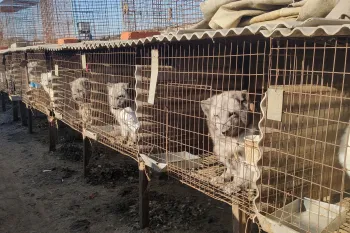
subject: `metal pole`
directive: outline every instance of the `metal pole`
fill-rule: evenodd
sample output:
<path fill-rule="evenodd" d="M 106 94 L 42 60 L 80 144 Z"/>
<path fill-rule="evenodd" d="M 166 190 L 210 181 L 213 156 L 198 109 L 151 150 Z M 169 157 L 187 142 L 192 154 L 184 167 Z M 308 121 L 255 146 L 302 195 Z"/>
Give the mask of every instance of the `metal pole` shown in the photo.
<path fill-rule="evenodd" d="M 87 177 L 88 170 L 87 167 L 92 154 L 92 147 L 90 141 L 87 137 L 83 137 L 83 173 L 84 177 Z"/>
<path fill-rule="evenodd" d="M 246 213 L 245 213 L 240 209 L 238 204 L 232 204 L 233 224 L 233 232 L 236 233 L 244 233 L 248 232 L 249 233 L 251 228 L 251 222 L 246 218 L 248 217 Z"/>
<path fill-rule="evenodd" d="M 27 110 L 28 120 L 28 133 L 31 134 L 33 133 L 33 129 L 32 125 L 33 127 L 32 112 L 31 110 L 28 106 Z"/>
<path fill-rule="evenodd" d="M 18 104 L 20 104 L 20 114 L 21 118 L 22 126 L 27 126 L 26 113 L 26 107 L 25 105 L 22 101 Z"/>
<path fill-rule="evenodd" d="M 146 173 L 146 168 L 144 162 L 140 162 L 139 167 L 139 212 L 140 224 L 140 228 L 143 229 L 149 226 L 149 200 L 148 183 L 148 179 Z"/>
<path fill-rule="evenodd" d="M 19 120 L 18 113 L 18 101 L 12 101 L 13 118 L 13 121 L 17 121 Z"/>
<path fill-rule="evenodd" d="M 3 91 L 1 94 L 2 111 L 5 112 L 6 112 L 6 95 Z"/>

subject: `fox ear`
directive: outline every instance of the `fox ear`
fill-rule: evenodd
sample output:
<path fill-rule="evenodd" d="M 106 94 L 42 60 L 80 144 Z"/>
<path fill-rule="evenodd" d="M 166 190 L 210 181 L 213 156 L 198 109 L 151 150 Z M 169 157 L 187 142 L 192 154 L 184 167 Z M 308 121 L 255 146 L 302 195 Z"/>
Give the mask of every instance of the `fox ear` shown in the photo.
<path fill-rule="evenodd" d="M 201 101 L 201 106 L 202 110 L 207 117 L 209 117 L 210 113 L 211 98 L 209 98 L 209 99 Z"/>

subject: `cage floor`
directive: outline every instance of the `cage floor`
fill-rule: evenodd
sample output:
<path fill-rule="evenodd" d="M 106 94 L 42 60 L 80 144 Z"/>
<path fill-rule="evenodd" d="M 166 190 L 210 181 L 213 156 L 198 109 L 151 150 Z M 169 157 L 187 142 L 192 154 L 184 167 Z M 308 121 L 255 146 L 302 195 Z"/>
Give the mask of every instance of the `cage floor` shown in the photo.
<path fill-rule="evenodd" d="M 340 226 L 339 231 L 335 231 L 334 233 L 346 233 L 350 232 L 350 198 L 348 197 L 349 198 L 344 198 L 344 200 L 342 202 L 342 206 L 343 206 L 348 209 L 347 213 L 346 214 L 346 219 L 345 223 Z"/>
<path fill-rule="evenodd" d="M 218 162 L 217 156 L 211 154 L 207 155 L 201 155 L 202 159 L 200 160 L 198 168 L 194 169 L 185 169 L 184 167 L 173 165 L 175 164 L 169 165 L 168 170 L 170 175 L 180 179 L 181 182 L 186 184 L 191 187 L 196 189 L 215 199 L 225 202 L 231 205 L 234 203 L 236 203 L 242 206 L 242 210 L 248 213 L 253 211 L 253 208 L 250 209 L 250 204 L 248 200 L 248 196 L 245 190 L 233 193 L 227 191 L 228 186 L 232 188 L 233 182 L 226 182 L 223 184 L 214 184 L 210 182 L 212 178 L 221 174 L 225 169 L 224 165 Z"/>
<path fill-rule="evenodd" d="M 88 127 L 89 132 L 90 131 L 98 134 L 97 141 L 121 153 L 125 155 L 127 155 L 135 159 L 136 159 L 138 154 L 138 150 L 136 144 L 129 144 L 124 142 L 119 131 L 116 131 L 115 126 L 111 125 L 106 125 L 104 126 L 92 126 Z"/>
<path fill-rule="evenodd" d="M 32 107 L 37 110 L 46 115 L 50 115 L 50 111 L 49 108 L 48 108 L 45 106 L 41 105 L 37 103 L 32 103 Z"/>

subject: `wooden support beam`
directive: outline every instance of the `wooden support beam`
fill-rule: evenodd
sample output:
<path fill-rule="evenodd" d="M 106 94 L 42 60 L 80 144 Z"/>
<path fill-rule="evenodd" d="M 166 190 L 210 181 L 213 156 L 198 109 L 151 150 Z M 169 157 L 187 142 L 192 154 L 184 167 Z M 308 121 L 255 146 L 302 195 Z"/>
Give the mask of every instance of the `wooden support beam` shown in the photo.
<path fill-rule="evenodd" d="M 26 106 L 22 101 L 18 104 L 20 104 L 20 114 L 21 118 L 22 126 L 27 126 L 26 111 Z"/>
<path fill-rule="evenodd" d="M 146 173 L 146 168 L 144 162 L 140 162 L 139 167 L 139 210 L 140 228 L 143 229 L 149 226 L 149 201 L 148 182 L 149 182 Z"/>
<path fill-rule="evenodd" d="M 13 121 L 17 121 L 19 120 L 18 111 L 18 101 L 12 101 L 13 118 Z"/>
<path fill-rule="evenodd" d="M 49 123 L 49 151 L 51 152 L 56 151 L 56 147 L 57 133 L 57 127 L 56 120 L 52 117 L 48 117 Z"/>
<path fill-rule="evenodd" d="M 232 205 L 233 223 L 233 232 L 236 233 L 250 233 L 251 231 L 251 221 L 248 220 L 248 215 L 245 213 L 240 209 L 238 204 L 234 204 Z"/>
<path fill-rule="evenodd" d="M 87 167 L 89 163 L 90 159 L 92 155 L 92 146 L 90 141 L 89 138 L 88 138 L 84 136 L 83 139 L 83 173 L 84 177 L 87 177 L 88 170 Z"/>
<path fill-rule="evenodd" d="M 33 114 L 31 110 L 31 108 L 27 108 L 28 125 L 28 133 L 31 134 L 33 133 L 33 123 L 32 114 Z"/>

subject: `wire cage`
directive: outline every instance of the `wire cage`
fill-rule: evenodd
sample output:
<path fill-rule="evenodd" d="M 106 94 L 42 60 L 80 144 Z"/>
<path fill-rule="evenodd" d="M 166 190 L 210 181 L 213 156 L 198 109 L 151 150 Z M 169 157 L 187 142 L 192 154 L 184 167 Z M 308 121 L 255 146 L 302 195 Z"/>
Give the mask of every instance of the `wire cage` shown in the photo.
<path fill-rule="evenodd" d="M 6 75 L 7 87 L 7 91 L 9 95 L 15 95 L 15 82 L 14 77 L 12 73 L 12 53 L 9 53 L 5 54 L 5 63 Z"/>
<path fill-rule="evenodd" d="M 140 71 L 137 80 L 137 110 L 140 122 L 139 139 L 139 144 L 141 156 L 145 155 L 158 163 L 166 163 L 169 174 L 179 179 L 184 183 L 201 191 L 214 198 L 231 204 L 234 202 L 240 204 L 246 212 L 252 212 L 251 197 L 256 189 L 254 180 L 257 168 L 254 159 L 259 153 L 245 152 L 245 144 L 254 141 L 259 132 L 257 125 L 260 118 L 259 104 L 264 90 L 264 83 L 267 79 L 269 46 L 265 39 L 240 37 L 236 39 L 231 38 L 211 40 L 190 41 L 151 46 L 146 46 L 140 53 L 142 57 Z"/>
<path fill-rule="evenodd" d="M 119 39 L 122 29 L 122 10 L 120 0 L 99 0 L 95 1 L 85 0 L 42 0 L 40 2 L 42 22 L 44 31 L 44 35 L 46 43 L 56 43 L 58 38 L 73 38 L 83 40 L 88 40 Z"/>
<path fill-rule="evenodd" d="M 349 74 L 348 53 L 349 40 L 344 38 L 320 38 L 318 39 L 296 40 L 276 39 L 271 42 L 270 68 L 268 84 L 268 90 L 262 103 L 263 119 L 261 123 L 262 137 L 260 144 L 262 155 L 259 165 L 261 171 L 258 183 L 260 196 L 256 201 L 259 212 L 267 216 L 268 222 L 262 221 L 266 230 L 277 222 L 285 229 L 292 229 L 298 232 L 334 232 L 345 222 L 347 209 L 345 197 L 349 196 L 350 159 L 347 152 L 349 132 L 350 107 L 349 94 L 350 89 Z M 344 232 L 350 232 L 348 227 Z"/>
<path fill-rule="evenodd" d="M 90 90 L 89 75 L 83 67 L 83 57 L 80 51 L 61 51 L 57 52 L 52 52 L 51 56 L 52 58 L 52 64 L 54 68 L 54 73 L 52 76 L 52 80 L 54 100 L 54 108 L 55 116 L 74 129 L 80 132 L 83 132 L 84 123 L 88 121 L 90 113 L 89 112 Z"/>
<path fill-rule="evenodd" d="M 190 27 L 194 24 L 198 23 L 202 18 L 202 14 L 200 10 L 200 4 L 204 0 L 174 0 L 176 1 L 168 0 L 122 0 L 123 20 L 123 26 L 125 31 L 150 31 L 155 30 L 157 31 L 167 29 L 184 29 Z"/>
<path fill-rule="evenodd" d="M 26 60 L 26 55 L 24 51 L 16 51 L 18 52 L 13 52 L 11 56 L 11 69 L 10 71 L 11 79 L 13 83 L 13 90 L 12 95 L 16 95 L 22 97 L 23 93 L 22 89 L 23 87 L 23 80 L 26 76 L 26 70 L 24 65 L 23 64 Z"/>
<path fill-rule="evenodd" d="M 107 50 L 99 50 L 87 53 L 86 54 L 87 69 L 89 74 L 89 79 L 91 91 L 90 99 L 91 103 L 91 118 L 87 125 L 87 130 L 97 135 L 96 138 L 99 142 L 135 159 L 137 158 L 138 151 L 137 146 L 137 134 L 138 124 L 135 113 L 135 76 L 136 48 L 118 48 Z"/>
<path fill-rule="evenodd" d="M 31 104 L 34 108 L 47 115 L 49 115 L 53 108 L 54 96 L 54 91 L 53 78 L 50 54 L 42 50 L 27 50 L 27 86 L 28 88 L 26 92 Z"/>
<path fill-rule="evenodd" d="M 14 43 L 35 43 L 43 41 L 42 32 L 43 32 L 40 13 L 39 0 L 25 0 L 21 1 L 11 0 L 3 0 L 0 5 L 0 46 L 8 46 Z"/>

